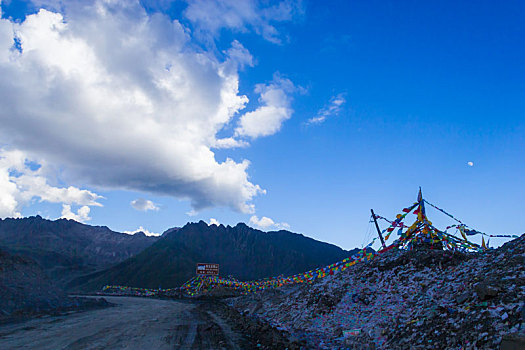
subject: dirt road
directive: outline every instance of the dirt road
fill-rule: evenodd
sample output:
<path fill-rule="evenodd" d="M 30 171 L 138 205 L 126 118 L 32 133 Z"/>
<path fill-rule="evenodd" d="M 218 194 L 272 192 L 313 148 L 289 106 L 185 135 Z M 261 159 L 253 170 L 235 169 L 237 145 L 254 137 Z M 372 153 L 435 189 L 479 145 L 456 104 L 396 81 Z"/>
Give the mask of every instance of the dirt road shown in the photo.
<path fill-rule="evenodd" d="M 44 317 L 17 324 L 0 326 L 0 349 L 163 349 L 241 349 L 251 346 L 245 336 L 232 329 L 232 323 L 208 307 L 194 303 L 142 298 L 122 297 L 105 297 L 108 301 L 118 305 L 113 307 L 61 316 Z"/>

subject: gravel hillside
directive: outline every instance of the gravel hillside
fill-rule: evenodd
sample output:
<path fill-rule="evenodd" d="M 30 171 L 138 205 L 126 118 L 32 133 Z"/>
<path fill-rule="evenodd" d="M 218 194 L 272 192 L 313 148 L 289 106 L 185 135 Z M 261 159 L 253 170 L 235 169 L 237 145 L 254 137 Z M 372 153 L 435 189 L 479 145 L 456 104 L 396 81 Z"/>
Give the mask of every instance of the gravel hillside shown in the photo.
<path fill-rule="evenodd" d="M 342 272 L 316 280 L 311 284 L 294 285 L 231 299 L 229 303 L 243 313 L 268 322 L 276 328 L 290 332 L 293 338 L 306 341 L 310 347 L 319 348 L 388 349 L 496 349 L 517 349 L 524 345 L 525 255 L 525 235 L 495 249 L 480 253 L 463 254 L 444 251 L 423 249 L 412 251 L 393 250 L 380 255 L 371 261 L 355 265 Z"/>
<path fill-rule="evenodd" d="M 65 292 L 50 279 L 35 261 L 29 258 L 21 256 L 13 255 L 4 251 L 0 250 L 0 324 L 22 319 L 32 316 L 51 313 L 58 313 L 71 310 L 80 310 L 108 306 L 107 302 L 100 300 L 68 297 Z"/>

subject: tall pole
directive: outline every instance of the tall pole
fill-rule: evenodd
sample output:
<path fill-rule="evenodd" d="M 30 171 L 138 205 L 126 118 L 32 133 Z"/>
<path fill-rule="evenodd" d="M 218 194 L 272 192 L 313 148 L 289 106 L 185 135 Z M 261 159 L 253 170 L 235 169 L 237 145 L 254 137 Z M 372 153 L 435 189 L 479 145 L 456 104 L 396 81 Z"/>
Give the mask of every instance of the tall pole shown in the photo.
<path fill-rule="evenodd" d="M 371 211 L 371 212 L 375 225 L 376 228 L 382 244 L 383 249 L 386 248 L 385 242 L 382 235 L 376 219 L 375 213 L 374 212 L 372 208 Z"/>
<path fill-rule="evenodd" d="M 423 200 L 421 187 L 420 185 L 419 189 L 417 201 L 420 203 L 420 211 L 424 217 L 425 216 L 426 216 L 424 204 L 424 200 Z"/>

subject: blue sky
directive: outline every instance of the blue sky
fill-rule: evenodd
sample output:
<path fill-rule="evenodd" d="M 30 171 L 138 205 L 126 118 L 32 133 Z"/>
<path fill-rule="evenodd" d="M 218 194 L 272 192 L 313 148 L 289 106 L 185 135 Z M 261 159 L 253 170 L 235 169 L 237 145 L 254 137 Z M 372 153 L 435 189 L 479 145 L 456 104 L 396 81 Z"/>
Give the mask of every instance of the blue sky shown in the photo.
<path fill-rule="evenodd" d="M 389 218 L 414 201 L 420 185 L 426 198 L 480 231 L 497 234 L 519 234 L 525 231 L 520 215 L 524 210 L 525 94 L 525 29 L 522 23 L 525 7 L 522 1 L 494 2 L 339 1 L 323 2 L 194 1 L 92 2 L 36 1 L 32 3 L 3 0 L 0 37 L 0 85 L 3 109 L 0 113 L 3 161 L 0 165 L 0 191 L 4 198 L 0 211 L 2 217 L 39 214 L 54 219 L 63 216 L 121 231 L 133 231 L 140 227 L 154 233 L 200 219 L 234 225 L 241 221 L 268 231 L 283 227 L 348 249 L 365 244 L 370 235 L 369 209 Z M 445 225 L 453 223 L 439 213 L 428 210 L 435 224 Z M 43 167 L 27 166 L 30 161 Z"/>

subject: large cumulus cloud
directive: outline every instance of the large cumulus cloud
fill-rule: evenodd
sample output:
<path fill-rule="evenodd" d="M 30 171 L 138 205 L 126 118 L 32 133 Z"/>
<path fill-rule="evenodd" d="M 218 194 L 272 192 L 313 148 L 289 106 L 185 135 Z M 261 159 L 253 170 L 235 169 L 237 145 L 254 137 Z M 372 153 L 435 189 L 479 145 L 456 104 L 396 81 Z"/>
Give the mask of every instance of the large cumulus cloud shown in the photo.
<path fill-rule="evenodd" d="M 238 67 L 252 64 L 251 54 L 236 40 L 222 60 L 196 45 L 188 28 L 160 13 L 147 14 L 137 1 L 96 1 L 92 3 L 74 2 L 61 13 L 43 9 L 18 23 L 5 18 L 0 20 L 0 134 L 5 146 L 25 151 L 32 156 L 61 167 L 64 177 L 74 182 L 93 185 L 99 188 L 129 189 L 188 198 L 196 210 L 212 206 L 225 206 L 241 212 L 253 212 L 252 198 L 264 190 L 250 181 L 247 171 L 249 160 L 235 161 L 229 158 L 222 162 L 216 161 L 213 149 L 246 146 L 246 141 L 237 139 L 239 133 L 220 139 L 216 135 L 241 112 L 249 100 L 238 91 Z M 254 136 L 267 135 L 267 132 L 252 131 L 244 135 Z M 267 104 L 268 90 L 262 89 L 263 101 Z"/>

